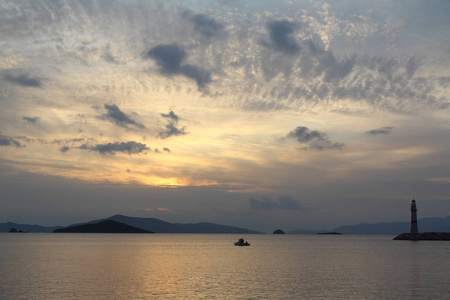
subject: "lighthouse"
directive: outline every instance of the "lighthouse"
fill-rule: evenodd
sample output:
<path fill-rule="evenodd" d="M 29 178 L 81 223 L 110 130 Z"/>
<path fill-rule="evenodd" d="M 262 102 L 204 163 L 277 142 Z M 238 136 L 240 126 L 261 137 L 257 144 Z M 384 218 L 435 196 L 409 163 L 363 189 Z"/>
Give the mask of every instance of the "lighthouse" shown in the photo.
<path fill-rule="evenodd" d="M 418 232 L 417 215 L 417 211 L 416 202 L 413 198 L 411 205 L 411 235 L 413 238 L 417 237 Z"/>

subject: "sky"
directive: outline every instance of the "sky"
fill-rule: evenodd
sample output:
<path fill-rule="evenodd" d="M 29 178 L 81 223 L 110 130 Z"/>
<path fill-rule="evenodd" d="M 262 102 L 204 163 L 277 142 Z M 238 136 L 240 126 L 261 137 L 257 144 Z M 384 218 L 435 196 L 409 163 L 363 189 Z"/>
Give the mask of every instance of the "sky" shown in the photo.
<path fill-rule="evenodd" d="M 270 232 L 276 229 L 331 229 L 341 225 L 410 220 L 409 202 L 416 198 L 419 218 L 450 216 L 450 1 L 360 1 L 354 0 L 332 1 L 132 1 L 7 1 L 0 1 L 0 222 L 8 221 L 49 226 L 64 225 L 121 214 L 184 223 L 210 222 Z"/>

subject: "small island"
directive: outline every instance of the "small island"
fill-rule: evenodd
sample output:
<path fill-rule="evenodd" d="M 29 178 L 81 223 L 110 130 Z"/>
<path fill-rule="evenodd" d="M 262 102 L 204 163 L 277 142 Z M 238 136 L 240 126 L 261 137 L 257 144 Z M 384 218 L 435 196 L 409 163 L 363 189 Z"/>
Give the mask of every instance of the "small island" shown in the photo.
<path fill-rule="evenodd" d="M 25 231 L 16 229 L 17 228 L 12 228 L 8 231 L 11 233 L 25 233 Z"/>
<path fill-rule="evenodd" d="M 272 233 L 275 234 L 285 234 L 285 232 L 283 230 L 279 229 L 276 230 Z"/>
<path fill-rule="evenodd" d="M 122 223 L 112 220 L 106 220 L 93 224 L 87 224 L 74 226 L 64 227 L 66 228 L 57 229 L 52 232 L 57 233 L 155 233 L 153 232 L 138 228 Z"/>

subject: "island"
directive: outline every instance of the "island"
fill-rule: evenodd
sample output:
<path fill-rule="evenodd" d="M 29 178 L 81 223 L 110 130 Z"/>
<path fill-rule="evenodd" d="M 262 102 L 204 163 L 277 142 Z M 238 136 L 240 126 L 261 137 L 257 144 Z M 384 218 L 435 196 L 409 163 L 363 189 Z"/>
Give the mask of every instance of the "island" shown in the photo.
<path fill-rule="evenodd" d="M 8 231 L 11 233 L 25 233 L 25 231 L 16 229 L 17 228 L 12 228 Z"/>
<path fill-rule="evenodd" d="M 276 230 L 272 233 L 275 234 L 285 234 L 285 232 L 283 230 L 279 229 Z"/>
<path fill-rule="evenodd" d="M 54 233 L 154 233 L 154 232 L 135 227 L 122 223 L 112 220 L 105 220 L 100 222 L 92 224 L 88 224 L 73 226 L 53 230 Z"/>

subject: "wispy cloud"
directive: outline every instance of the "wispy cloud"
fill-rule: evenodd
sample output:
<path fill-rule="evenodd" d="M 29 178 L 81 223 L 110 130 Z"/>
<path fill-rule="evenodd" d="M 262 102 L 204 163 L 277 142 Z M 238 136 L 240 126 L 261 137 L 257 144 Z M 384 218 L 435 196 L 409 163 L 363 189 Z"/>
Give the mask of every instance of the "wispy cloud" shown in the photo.
<path fill-rule="evenodd" d="M 104 107 L 107 109 L 107 113 L 102 115 L 101 118 L 109 120 L 122 127 L 129 129 L 129 125 L 142 129 L 146 128 L 145 127 L 144 125 L 134 120 L 128 115 L 121 111 L 118 106 L 114 104 L 112 105 L 104 104 Z"/>
<path fill-rule="evenodd" d="M 87 150 L 95 151 L 104 154 L 114 154 L 118 152 L 126 153 L 130 155 L 133 154 L 137 154 L 144 153 L 150 150 L 146 145 L 138 142 L 132 141 L 127 142 L 118 142 L 102 144 L 98 144 L 94 146 L 92 146 L 85 144 L 80 147 L 80 149 Z"/>
<path fill-rule="evenodd" d="M 371 135 L 388 134 L 392 131 L 393 127 L 381 127 L 383 128 L 371 130 L 366 132 L 367 133 Z"/>
<path fill-rule="evenodd" d="M 35 78 L 30 76 L 26 74 L 17 75 L 17 76 L 8 74 L 4 76 L 4 79 L 8 82 L 12 83 L 16 85 L 27 87 L 31 87 L 40 88 L 42 87 L 41 81 L 39 78 Z"/>
<path fill-rule="evenodd" d="M 34 125 L 39 121 L 40 117 L 29 117 L 23 116 L 22 119 L 25 123 Z"/>
<path fill-rule="evenodd" d="M 12 146 L 19 147 L 22 145 L 18 141 L 11 137 L 10 137 L 0 134 L 0 146 Z"/>

